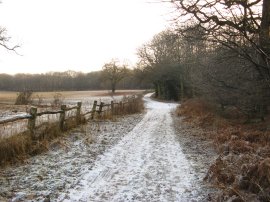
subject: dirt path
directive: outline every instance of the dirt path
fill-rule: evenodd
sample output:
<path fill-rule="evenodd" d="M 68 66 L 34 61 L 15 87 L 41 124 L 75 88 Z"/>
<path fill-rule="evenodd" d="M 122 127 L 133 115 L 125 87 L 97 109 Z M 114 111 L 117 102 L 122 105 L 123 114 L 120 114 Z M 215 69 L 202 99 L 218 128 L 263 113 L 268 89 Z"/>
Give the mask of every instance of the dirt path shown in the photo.
<path fill-rule="evenodd" d="M 68 191 L 70 193 L 61 201 L 200 201 L 205 200 L 205 195 L 201 193 L 199 178 L 186 158 L 181 149 L 180 145 L 177 141 L 173 126 L 173 122 L 170 111 L 178 105 L 152 101 L 147 94 L 145 98 L 147 113 L 141 122 L 117 144 L 102 155 L 95 163 L 92 169 L 84 174 L 79 180 L 78 184 Z"/>

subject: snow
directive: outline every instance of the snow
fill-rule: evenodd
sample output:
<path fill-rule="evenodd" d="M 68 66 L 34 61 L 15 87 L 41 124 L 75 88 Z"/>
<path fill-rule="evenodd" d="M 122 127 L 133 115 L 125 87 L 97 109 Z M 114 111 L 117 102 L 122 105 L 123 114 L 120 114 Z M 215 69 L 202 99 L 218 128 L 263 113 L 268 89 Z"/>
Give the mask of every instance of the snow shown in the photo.
<path fill-rule="evenodd" d="M 170 112 L 178 105 L 169 103 L 162 103 L 150 100 L 150 93 L 144 99 L 146 103 L 147 113 L 141 122 L 116 145 L 110 149 L 96 161 L 92 169 L 84 173 L 76 186 L 70 190 L 68 196 L 62 201 L 158 201 L 190 201 L 193 197 L 197 189 L 196 176 L 191 166 L 182 151 L 179 144 L 176 140 L 174 130 L 172 125 L 173 121 Z"/>
<path fill-rule="evenodd" d="M 15 114 L 8 114 L 7 111 L 5 115 L 5 113 L 1 113 L 0 116 L 0 121 L 2 121 L 8 119 L 17 118 L 24 117 L 28 114 L 23 112 L 22 112 Z"/>
<path fill-rule="evenodd" d="M 171 113 L 178 105 L 173 103 L 163 103 L 151 100 L 149 94 L 144 97 L 146 113 L 119 118 L 115 121 L 91 122 L 72 131 L 61 140 L 56 140 L 56 144 L 51 145 L 48 153 L 29 159 L 27 163 L 20 166 L 14 166 L 0 171 L 0 201 L 59 201 L 63 202 L 74 201 L 148 201 L 204 201 L 207 194 L 201 186 L 202 174 L 194 170 L 193 162 L 186 158 L 180 146 L 178 137 L 175 131 Z"/>

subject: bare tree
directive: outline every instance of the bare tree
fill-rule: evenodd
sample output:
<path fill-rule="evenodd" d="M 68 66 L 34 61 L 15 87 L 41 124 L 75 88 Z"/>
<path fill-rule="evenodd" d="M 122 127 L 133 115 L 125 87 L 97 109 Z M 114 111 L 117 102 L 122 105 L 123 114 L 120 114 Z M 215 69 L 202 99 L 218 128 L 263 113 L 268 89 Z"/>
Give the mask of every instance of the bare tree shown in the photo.
<path fill-rule="evenodd" d="M 19 45 L 10 46 L 8 43 L 9 43 L 10 39 L 11 38 L 7 36 L 7 32 L 5 28 L 1 27 L 0 28 L 0 46 L 4 47 L 6 49 L 11 51 L 15 51 L 16 53 L 16 49 L 19 48 Z"/>
<path fill-rule="evenodd" d="M 270 89 L 270 0 L 210 0 L 173 0 L 168 2 L 173 4 L 178 12 L 176 12 L 178 15 L 175 20 L 180 24 L 179 29 L 181 34 L 185 36 L 186 27 L 191 27 L 196 29 L 200 28 L 205 36 L 208 43 L 217 44 L 212 47 L 213 50 L 220 45 L 235 52 L 236 62 L 240 57 L 250 63 L 251 65 L 248 64 L 243 67 L 253 75 L 249 83 L 254 83 L 253 88 L 257 92 L 256 97 L 257 103 L 254 103 L 254 108 L 257 108 L 263 114 L 269 101 L 268 97 Z"/>
<path fill-rule="evenodd" d="M 202 28 L 203 28 L 209 40 L 212 41 L 217 42 L 235 51 L 242 56 L 250 61 L 255 69 L 268 84 L 270 87 L 270 4 L 269 0 L 248 0 L 244 1 L 234 0 L 204 0 L 200 1 L 194 0 L 172 0 L 172 2 L 178 10 L 180 15 L 177 19 L 178 22 L 188 24 L 196 24 Z"/>
<path fill-rule="evenodd" d="M 199 59 L 204 53 L 205 46 L 201 33 L 193 31 L 189 33 L 201 40 L 196 40 L 184 37 L 178 32 L 171 30 L 167 30 L 161 32 L 153 37 L 153 39 L 139 48 L 137 53 L 141 62 L 137 65 L 144 71 L 144 75 L 153 83 L 156 91 L 156 96 L 160 98 L 177 100 L 194 95 L 194 86 L 191 78 L 194 71 L 192 71 L 198 63 Z"/>
<path fill-rule="evenodd" d="M 183 64 L 185 53 L 182 41 L 178 34 L 171 30 L 167 30 L 161 32 L 154 36 L 150 42 L 144 44 L 138 49 L 137 54 L 139 57 L 140 61 L 138 65 L 144 72 L 144 76 L 148 78 L 149 81 L 153 83 L 156 93 L 156 97 L 164 99 L 170 99 L 179 100 L 179 98 L 182 98 L 187 90 L 185 71 Z"/>
<path fill-rule="evenodd" d="M 126 76 L 127 68 L 126 70 L 127 66 L 125 64 L 121 65 L 120 65 L 118 60 L 116 59 L 112 59 L 110 62 L 106 63 L 103 67 L 102 75 L 104 79 L 109 81 L 110 83 L 112 93 L 115 93 L 116 89 L 116 85 Z"/>
<path fill-rule="evenodd" d="M 11 51 L 15 51 L 16 53 L 16 49 L 19 48 L 19 45 L 10 46 L 8 43 L 9 43 L 10 39 L 11 38 L 7 36 L 7 32 L 6 28 L 0 26 L 0 46 L 4 47 L 6 49 Z M 2 2 L 3 1 L 0 1 L 0 5 Z"/>

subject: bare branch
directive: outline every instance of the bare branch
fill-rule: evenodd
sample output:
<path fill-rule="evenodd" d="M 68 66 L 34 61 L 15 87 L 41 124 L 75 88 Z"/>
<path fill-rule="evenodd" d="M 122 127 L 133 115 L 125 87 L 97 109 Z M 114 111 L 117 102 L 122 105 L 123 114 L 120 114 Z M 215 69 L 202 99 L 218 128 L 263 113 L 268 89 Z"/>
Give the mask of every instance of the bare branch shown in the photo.
<path fill-rule="evenodd" d="M 12 46 L 8 45 L 8 44 L 10 40 L 10 36 L 9 38 L 6 33 L 7 32 L 6 28 L 0 27 L 0 46 L 1 46 L 9 51 L 13 51 L 18 54 L 16 51 L 16 49 L 17 49 L 21 46 L 17 45 Z"/>

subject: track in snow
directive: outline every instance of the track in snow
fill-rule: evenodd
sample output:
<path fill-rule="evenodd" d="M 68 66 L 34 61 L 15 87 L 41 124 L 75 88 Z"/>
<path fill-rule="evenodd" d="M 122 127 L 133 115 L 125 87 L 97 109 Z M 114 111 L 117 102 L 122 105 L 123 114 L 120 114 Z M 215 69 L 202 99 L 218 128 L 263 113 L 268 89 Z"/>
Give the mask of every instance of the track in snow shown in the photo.
<path fill-rule="evenodd" d="M 198 199 L 199 191 L 198 178 L 181 150 L 180 146 L 176 139 L 172 123 L 171 110 L 175 109 L 176 104 L 162 103 L 154 101 L 150 99 L 150 93 L 144 99 L 146 103 L 147 113 L 141 122 L 117 144 L 102 155 L 95 163 L 92 169 L 84 174 L 76 185 L 69 192 L 65 199 L 58 199 L 61 201 L 151 201 L 190 201 L 193 199 Z"/>

